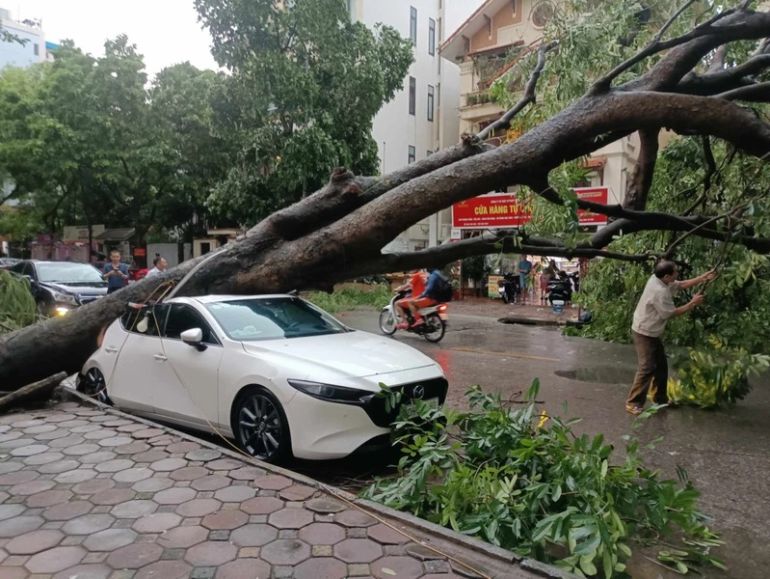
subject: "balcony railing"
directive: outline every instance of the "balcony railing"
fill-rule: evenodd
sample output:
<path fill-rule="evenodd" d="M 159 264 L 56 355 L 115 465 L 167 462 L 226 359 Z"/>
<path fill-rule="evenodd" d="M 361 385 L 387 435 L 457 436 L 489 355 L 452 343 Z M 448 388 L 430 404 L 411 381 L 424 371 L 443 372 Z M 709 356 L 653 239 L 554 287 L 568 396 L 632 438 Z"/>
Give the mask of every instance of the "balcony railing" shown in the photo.
<path fill-rule="evenodd" d="M 493 102 L 493 100 L 489 92 L 485 90 L 471 93 L 464 95 L 464 106 L 471 106 L 480 105 L 488 103 Z"/>

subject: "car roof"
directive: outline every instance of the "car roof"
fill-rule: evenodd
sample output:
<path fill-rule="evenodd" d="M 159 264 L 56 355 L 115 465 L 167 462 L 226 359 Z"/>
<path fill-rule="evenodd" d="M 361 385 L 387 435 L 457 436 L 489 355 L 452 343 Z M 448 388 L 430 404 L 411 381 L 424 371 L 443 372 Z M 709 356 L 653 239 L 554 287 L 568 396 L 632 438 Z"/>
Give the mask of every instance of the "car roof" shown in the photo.
<path fill-rule="evenodd" d="M 40 260 L 24 260 L 30 263 L 37 265 L 46 265 L 50 264 L 61 265 L 71 265 L 75 266 L 92 265 L 92 264 L 82 262 L 66 261 L 41 260 Z"/>
<path fill-rule="evenodd" d="M 286 298 L 297 297 L 287 294 L 256 294 L 252 295 L 214 295 L 196 296 L 192 298 L 173 298 L 167 301 L 172 302 L 182 302 L 190 300 L 195 300 L 202 304 L 206 304 L 222 302 L 245 300 L 252 299 Z"/>

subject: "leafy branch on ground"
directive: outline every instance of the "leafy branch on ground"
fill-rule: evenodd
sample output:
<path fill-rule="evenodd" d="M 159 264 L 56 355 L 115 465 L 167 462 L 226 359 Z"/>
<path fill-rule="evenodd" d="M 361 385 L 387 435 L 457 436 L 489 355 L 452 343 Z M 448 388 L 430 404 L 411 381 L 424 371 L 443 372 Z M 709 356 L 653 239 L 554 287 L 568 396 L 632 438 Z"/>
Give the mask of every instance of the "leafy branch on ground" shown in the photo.
<path fill-rule="evenodd" d="M 639 440 L 632 436 L 625 437 L 625 457 L 613 457 L 614 448 L 601 436 L 578 435 L 572 430 L 577 420 L 564 421 L 540 411 L 534 402 L 540 385 L 536 379 L 527 395 L 528 404 L 513 409 L 505 405 L 498 395 L 488 394 L 475 385 L 467 393 L 471 409 L 465 413 L 439 408 L 423 400 L 402 406 L 394 425 L 394 439 L 402 451 L 398 478 L 380 479 L 363 492 L 365 497 L 530 557 L 556 565 L 582 576 L 622 577 L 634 545 L 651 545 L 659 549 L 658 562 L 680 573 L 705 565 L 725 568 L 710 552 L 722 542 L 706 525 L 706 517 L 697 508 L 698 493 L 681 468 L 677 480 L 664 479 L 641 460 Z M 641 416 L 643 420 L 658 409 L 653 409 Z"/>
<path fill-rule="evenodd" d="M 0 269 L 0 334 L 15 331 L 36 322 L 38 318 L 36 304 L 29 287 L 30 282 L 26 278 L 22 278 Z"/>

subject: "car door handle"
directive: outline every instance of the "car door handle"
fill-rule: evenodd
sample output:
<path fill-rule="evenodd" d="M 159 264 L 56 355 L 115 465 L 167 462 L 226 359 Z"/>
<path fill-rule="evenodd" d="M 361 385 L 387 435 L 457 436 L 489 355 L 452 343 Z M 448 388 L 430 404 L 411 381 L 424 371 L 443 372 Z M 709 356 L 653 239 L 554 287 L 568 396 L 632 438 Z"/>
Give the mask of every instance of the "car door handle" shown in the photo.
<path fill-rule="evenodd" d="M 105 348 L 105 352 L 112 354 L 116 353 L 118 352 L 118 348 L 110 346 L 106 347 Z"/>
<path fill-rule="evenodd" d="M 156 361 L 160 361 L 161 362 L 167 361 L 167 357 L 164 355 L 160 354 L 157 354 L 153 355 L 153 357 Z"/>

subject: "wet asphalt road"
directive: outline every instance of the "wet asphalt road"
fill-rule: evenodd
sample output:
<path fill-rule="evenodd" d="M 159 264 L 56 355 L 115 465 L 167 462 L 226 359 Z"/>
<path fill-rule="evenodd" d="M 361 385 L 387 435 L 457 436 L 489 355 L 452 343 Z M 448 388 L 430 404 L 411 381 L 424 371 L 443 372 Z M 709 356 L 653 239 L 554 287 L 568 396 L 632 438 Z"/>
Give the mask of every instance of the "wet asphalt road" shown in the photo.
<path fill-rule="evenodd" d="M 500 324 L 495 318 L 481 315 L 454 315 L 450 314 L 450 325 L 444 340 L 432 345 L 416 335 L 399 332 L 393 338 L 418 348 L 442 365 L 451 383 L 446 405 L 465 409 L 464 391 L 474 383 L 509 398 L 528 388 L 534 378 L 540 378 L 541 386 L 539 397 L 549 414 L 583 418 L 575 430 L 591 434 L 601 433 L 618 448 L 622 448 L 622 435 L 632 432 L 633 418 L 624 412 L 623 403 L 636 366 L 633 347 L 563 336 L 557 328 Z M 637 432 L 642 441 L 651 441 L 661 435 L 664 439 L 645 455 L 650 464 L 660 469 L 666 478 L 676 478 L 676 465 L 683 466 L 702 495 L 701 509 L 714 518 L 712 526 L 721 532 L 726 543 L 716 554 L 728 564 L 729 571 L 725 573 L 710 569 L 705 570 L 705 577 L 765 578 L 770 576 L 770 423 L 770 380 L 765 377 L 754 382 L 754 388 L 747 398 L 732 408 L 709 411 L 687 408 L 664 410 L 641 425 Z M 352 327 L 377 333 L 377 311 L 359 310 L 340 314 L 339 319 Z M 647 578 L 677 576 L 638 556 L 633 563 L 633 576 Z"/>

